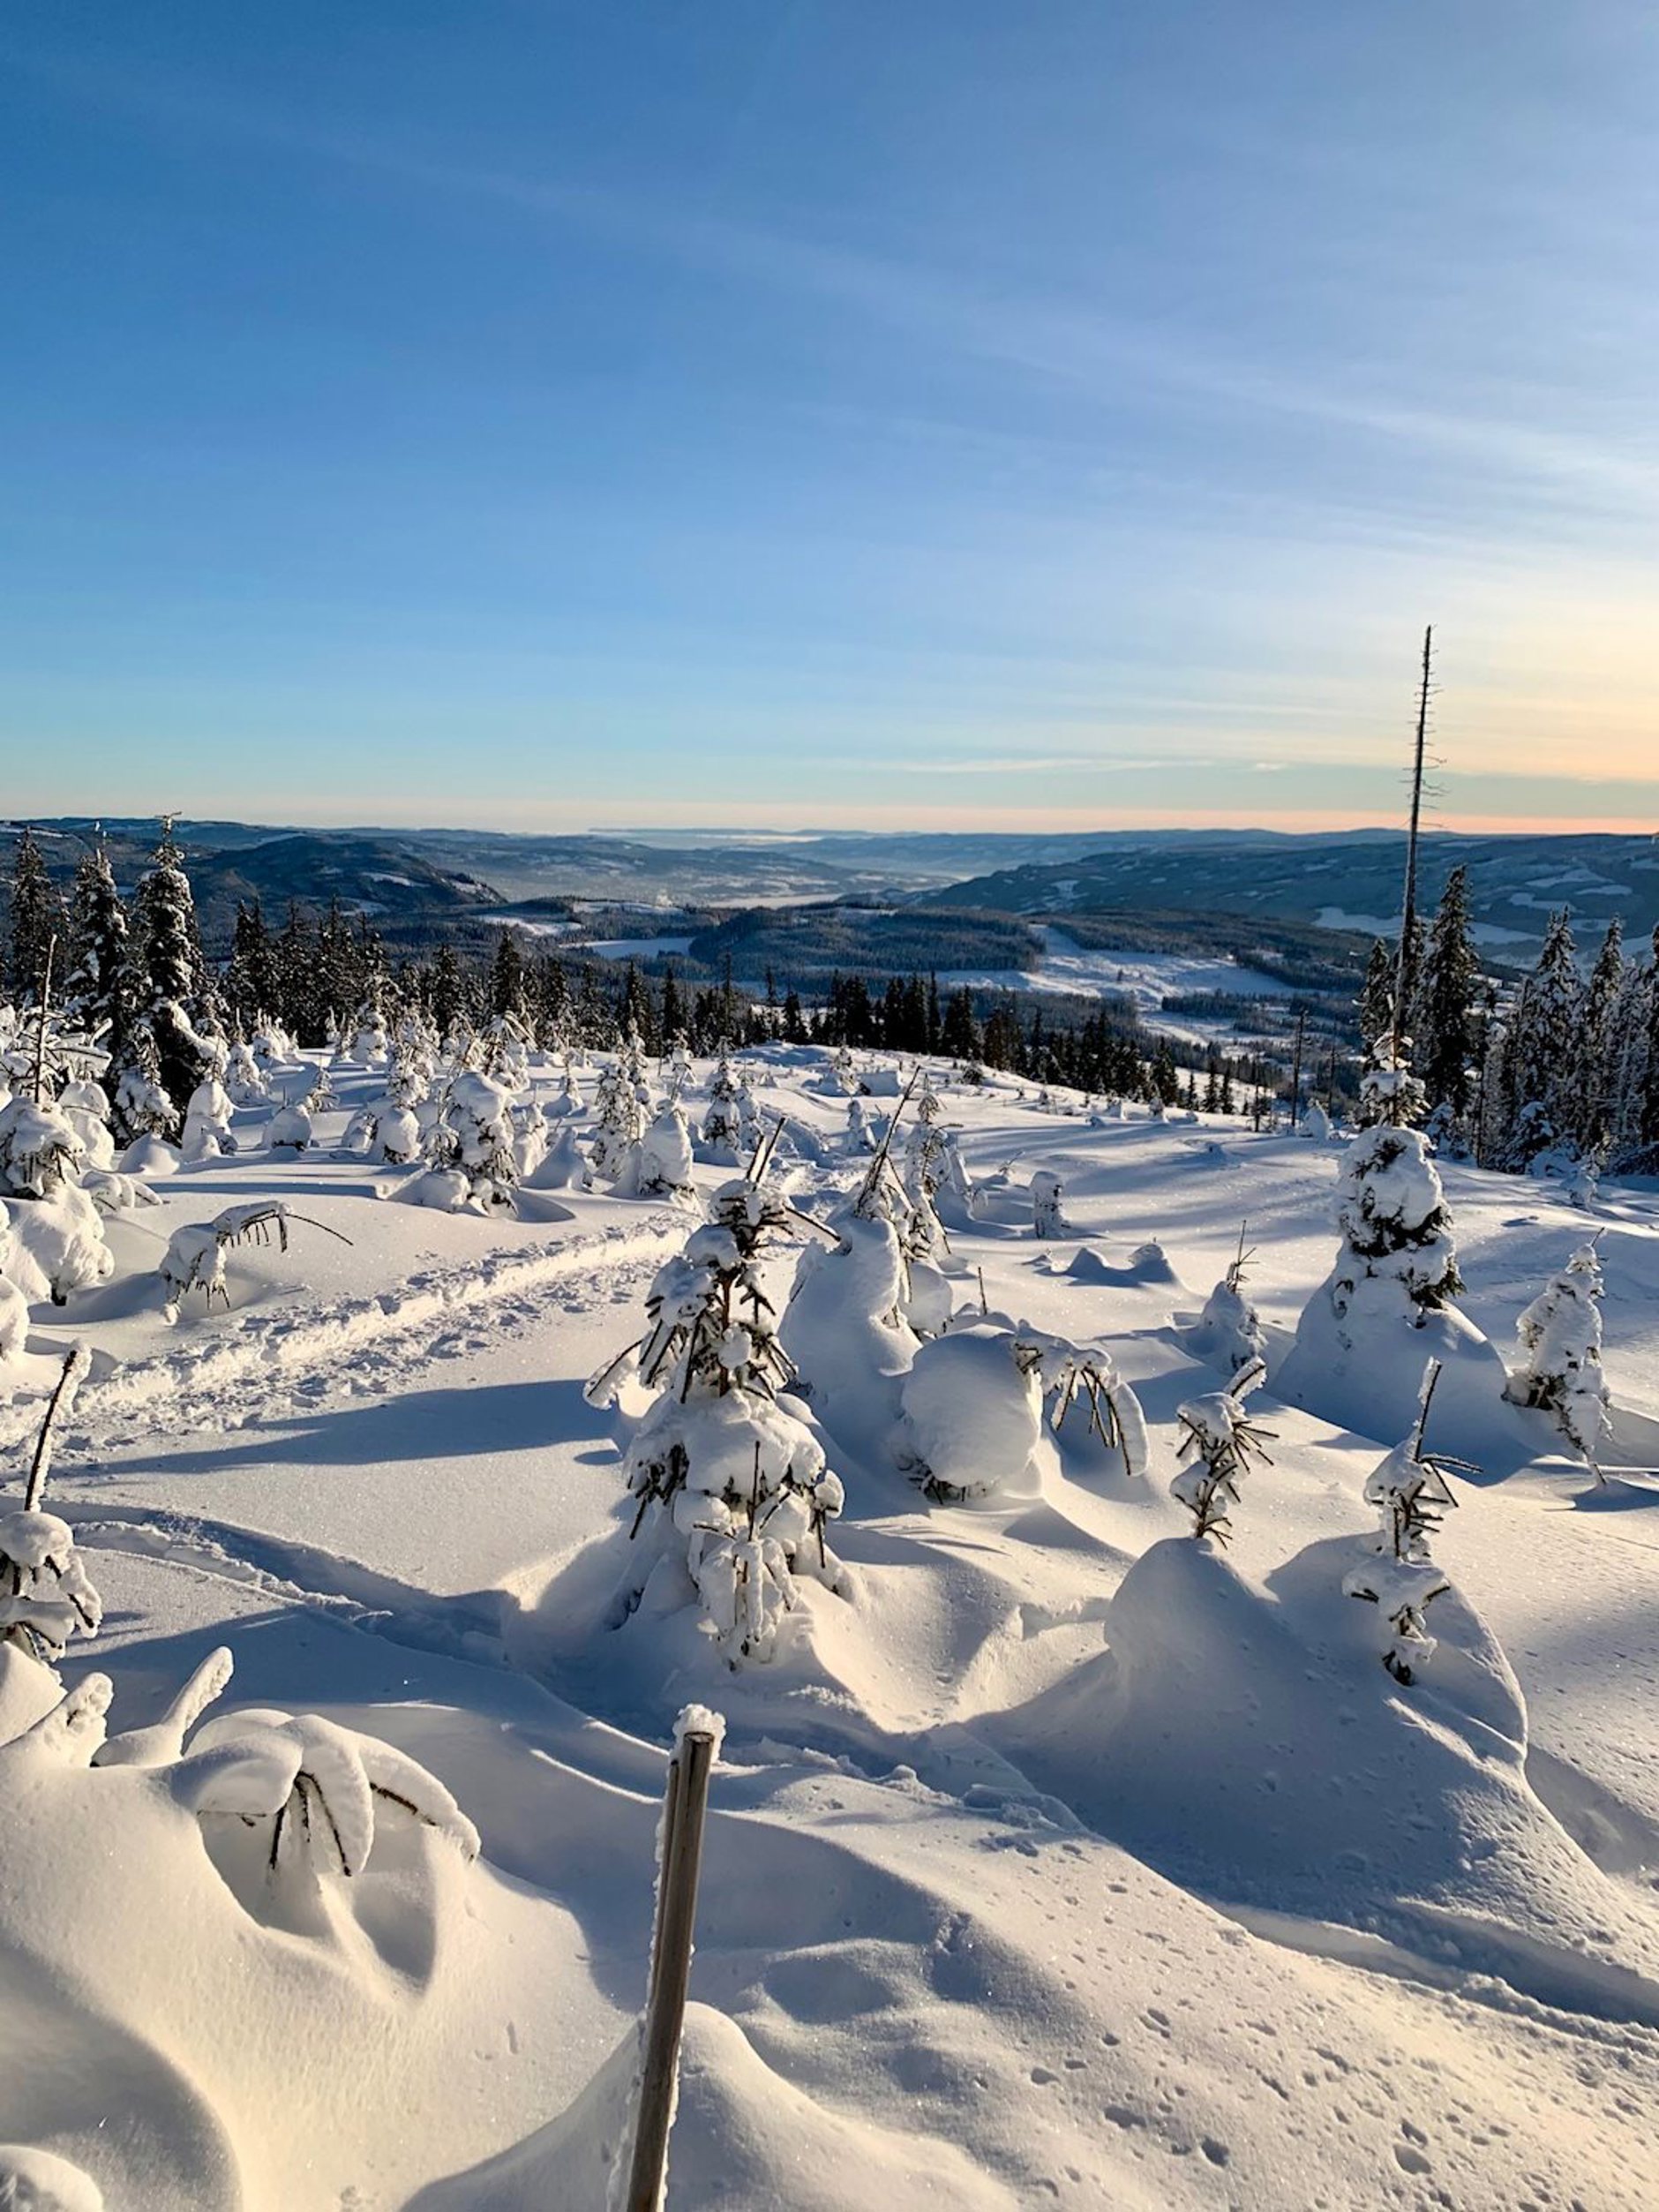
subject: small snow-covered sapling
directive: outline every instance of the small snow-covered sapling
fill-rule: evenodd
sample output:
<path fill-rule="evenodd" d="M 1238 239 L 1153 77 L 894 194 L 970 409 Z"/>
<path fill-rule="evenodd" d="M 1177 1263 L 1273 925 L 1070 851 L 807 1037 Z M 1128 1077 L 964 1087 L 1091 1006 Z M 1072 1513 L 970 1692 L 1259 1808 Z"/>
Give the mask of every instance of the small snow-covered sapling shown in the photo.
<path fill-rule="evenodd" d="M 757 1181 L 765 1159 L 758 1157 L 755 1176 L 729 1181 L 713 1194 L 710 1222 L 693 1231 L 682 1251 L 659 1269 L 647 1297 L 647 1334 L 589 1382 L 589 1403 L 608 1404 L 629 1364 L 658 1395 L 636 1429 L 626 1459 L 627 1487 L 638 1502 L 629 1537 L 647 1531 L 658 1555 L 683 1543 L 686 1569 L 717 1640 L 731 1662 L 771 1657 L 784 1615 L 798 1605 L 797 1580 L 809 1576 L 845 1595 L 846 1575 L 827 1544 L 824 1528 L 841 1510 L 845 1493 L 810 1429 L 777 1401 L 794 1373 L 775 1335 L 776 1312 L 760 1281 L 760 1253 L 765 1240 L 785 1226 L 792 1210 Z"/>
<path fill-rule="evenodd" d="M 1194 1516 L 1194 1536 L 1226 1544 L 1233 1532 L 1228 1505 L 1242 1501 L 1239 1486 L 1255 1459 L 1272 1463 L 1264 1444 L 1273 1433 L 1248 1420 L 1243 1402 L 1265 1377 L 1265 1364 L 1257 1358 L 1236 1372 L 1225 1390 L 1204 1395 L 1178 1407 L 1177 1422 L 1182 1434 L 1177 1451 L 1178 1459 L 1192 1461 L 1172 1479 L 1171 1493 Z"/>
<path fill-rule="evenodd" d="M 287 1252 L 290 1221 L 315 1228 L 349 1245 L 351 1240 L 326 1224 L 296 1214 L 280 1200 L 249 1201 L 225 1209 L 209 1223 L 183 1225 L 172 1234 L 158 1270 L 165 1290 L 163 1313 L 169 1323 L 176 1322 L 184 1298 L 191 1290 L 200 1290 L 208 1311 L 216 1298 L 228 1308 L 229 1300 L 223 1259 L 227 1249 L 248 1242 L 268 1245 L 274 1232 L 281 1251 Z"/>
<path fill-rule="evenodd" d="M 33 1658 L 49 1664 L 60 1658 L 72 1636 L 95 1635 L 102 1617 L 101 1602 L 79 1559 L 69 1524 L 41 1509 L 49 1471 L 55 1425 L 66 1415 L 90 1364 L 85 1348 L 78 1346 L 66 1358 L 45 1411 L 32 1456 L 22 1506 L 0 1511 L 0 1642 L 17 1644 Z"/>
<path fill-rule="evenodd" d="M 1243 1290 L 1247 1270 L 1256 1253 L 1245 1245 L 1247 1224 L 1242 1223 L 1237 1249 L 1224 1275 L 1211 1292 L 1190 1340 L 1190 1348 L 1199 1357 L 1231 1374 L 1264 1358 L 1265 1336 L 1260 1318 Z"/>
<path fill-rule="evenodd" d="M 1032 1174 L 1030 1188 L 1032 1208 L 1032 1235 L 1040 1239 L 1054 1239 L 1069 1234 L 1069 1227 L 1062 1212 L 1063 1185 L 1060 1177 L 1051 1170 L 1040 1170 Z"/>
<path fill-rule="evenodd" d="M 1457 1501 L 1447 1478 L 1476 1472 L 1470 1462 L 1426 1449 L 1423 1439 L 1441 1363 L 1431 1360 L 1427 1365 L 1412 1433 L 1385 1457 L 1366 1480 L 1364 1498 L 1379 1510 L 1379 1527 L 1371 1543 L 1372 1557 L 1344 1576 L 1344 1594 L 1380 1606 L 1385 1634 L 1380 1659 L 1392 1677 L 1408 1687 L 1436 1649 L 1426 1625 L 1428 1607 L 1452 1585 L 1430 1556 L 1429 1540 Z"/>
<path fill-rule="evenodd" d="M 1506 1393 L 1514 1403 L 1550 1411 L 1567 1441 L 1580 1453 L 1599 1483 L 1603 1480 L 1599 1462 L 1600 1447 L 1610 1428 L 1607 1380 L 1602 1360 L 1603 1322 L 1600 1308 L 1604 1285 L 1598 1248 L 1601 1231 L 1573 1253 L 1566 1265 L 1520 1314 L 1517 1326 L 1521 1363 L 1511 1378 Z"/>

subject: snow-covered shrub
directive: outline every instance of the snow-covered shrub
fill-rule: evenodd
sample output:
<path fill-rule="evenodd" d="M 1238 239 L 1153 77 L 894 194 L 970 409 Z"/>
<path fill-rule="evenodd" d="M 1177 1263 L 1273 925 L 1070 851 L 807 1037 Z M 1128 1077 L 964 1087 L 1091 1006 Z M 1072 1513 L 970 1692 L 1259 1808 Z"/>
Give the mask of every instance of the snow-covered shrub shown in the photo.
<path fill-rule="evenodd" d="M 1176 1418 L 1182 1434 L 1176 1457 L 1192 1463 L 1182 1467 L 1170 1484 L 1172 1494 L 1194 1516 L 1194 1536 L 1226 1544 L 1233 1531 L 1227 1502 L 1240 1503 L 1240 1482 L 1250 1472 L 1252 1457 L 1268 1461 L 1264 1441 L 1272 1434 L 1249 1421 L 1243 1402 L 1265 1378 L 1265 1364 L 1257 1360 L 1236 1371 L 1225 1391 L 1209 1393 L 1181 1404 Z"/>
<path fill-rule="evenodd" d="M 1065 1236 L 1070 1231 L 1062 1212 L 1063 1185 L 1059 1176 L 1052 1171 L 1040 1170 L 1032 1174 L 1030 1190 L 1032 1214 L 1032 1234 L 1040 1239 L 1051 1239 Z"/>
<path fill-rule="evenodd" d="M 1520 1315 L 1517 1328 L 1520 1359 L 1505 1393 L 1514 1403 L 1550 1411 L 1563 1434 L 1599 1477 L 1598 1450 L 1609 1430 L 1608 1386 L 1602 1359 L 1603 1276 L 1595 1240 L 1575 1249 L 1565 1266 Z"/>
<path fill-rule="evenodd" d="M 687 1117 L 676 1101 L 672 1099 L 662 1107 L 639 1140 L 635 1187 L 640 1197 L 666 1199 L 681 1202 L 694 1202 L 692 1145 Z"/>
<path fill-rule="evenodd" d="M 312 1115 L 305 1105 L 290 1103 L 277 1109 L 267 1120 L 265 1132 L 267 1147 L 273 1151 L 289 1149 L 297 1154 L 309 1148 L 315 1139 Z"/>
<path fill-rule="evenodd" d="M 10 1268 L 15 1255 L 10 1210 L 0 1200 L 0 1399 L 8 1398 L 22 1379 L 29 1321 L 28 1302 L 10 1275 Z"/>
<path fill-rule="evenodd" d="M 231 1152 L 236 1148 L 230 1132 L 232 1104 L 229 1093 L 217 1078 L 210 1073 L 198 1085 L 189 1099 L 180 1150 L 184 1160 L 205 1160 Z"/>
<path fill-rule="evenodd" d="M 1383 1629 L 1381 1661 L 1396 1681 L 1407 1687 L 1432 1656 L 1436 1641 L 1425 1627 L 1429 1606 L 1452 1586 L 1431 1559 L 1428 1541 L 1456 1500 L 1448 1483 L 1450 1472 L 1473 1472 L 1468 1463 L 1424 1449 L 1424 1432 L 1439 1368 L 1432 1360 L 1427 1367 L 1413 1433 L 1387 1454 L 1367 1478 L 1363 1496 L 1379 1510 L 1379 1529 L 1367 1548 L 1370 1556 L 1343 1576 L 1344 1594 L 1378 1606 Z"/>
<path fill-rule="evenodd" d="M 842 1510 L 844 1491 L 811 1430 L 777 1400 L 794 1373 L 775 1333 L 775 1313 L 759 1279 L 761 1247 L 788 1221 L 784 1205 L 752 1180 L 736 1179 L 714 1193 L 710 1218 L 657 1273 L 647 1298 L 647 1335 L 589 1383 L 589 1402 L 607 1404 L 629 1366 L 658 1394 L 632 1436 L 626 1459 L 627 1490 L 639 1501 L 630 1534 L 647 1537 L 648 1553 L 621 1602 L 631 1612 L 658 1565 L 687 1576 L 717 1644 L 732 1663 L 773 1657 L 784 1618 L 799 1602 L 797 1583 L 807 1578 L 848 1595 L 846 1573 L 827 1545 L 824 1528 Z"/>
<path fill-rule="evenodd" d="M 1300 1134 L 1305 1139 L 1322 1143 L 1329 1141 L 1332 1134 L 1332 1125 L 1328 1113 L 1320 1101 L 1313 1100 L 1306 1108 L 1300 1124 Z"/>
<path fill-rule="evenodd" d="M 845 1142 L 848 1151 L 856 1154 L 870 1154 L 877 1148 L 878 1140 L 871 1124 L 870 1117 L 862 1100 L 855 1095 L 848 1101 L 846 1117 Z"/>
<path fill-rule="evenodd" d="M 72 1637 L 95 1635 L 102 1617 L 101 1602 L 81 1562 L 69 1525 L 41 1506 L 49 1471 L 54 1423 L 66 1416 L 89 1362 L 85 1348 L 78 1348 L 67 1358 L 43 1418 L 31 1460 L 21 1506 L 0 1509 L 0 1644 L 16 1645 L 29 1658 L 49 1665 L 60 1658 Z"/>
<path fill-rule="evenodd" d="M 445 1836 L 470 1861 L 480 1850 L 478 1833 L 447 1789 L 420 1764 L 382 1741 L 318 1715 L 249 1707 L 205 1722 L 190 1739 L 190 1756 L 213 1776 L 212 1793 L 198 1805 L 199 1817 L 217 1817 L 227 1825 L 218 1861 L 222 1873 L 232 1870 L 223 1842 L 237 1842 L 266 1878 L 312 1885 L 323 1876 L 357 1877 L 367 1866 L 382 1820 L 427 1826 Z M 124 1754 L 134 1739 L 117 1737 L 103 1747 L 97 1764 L 150 1764 Z M 244 1809 L 244 1792 L 251 1779 L 259 1791 L 259 1811 Z"/>
<path fill-rule="evenodd" d="M 165 1292 L 164 1314 L 169 1324 L 176 1321 L 184 1298 L 192 1291 L 201 1291 L 205 1309 L 210 1310 L 215 1298 L 229 1307 L 224 1258 L 227 1250 L 243 1244 L 268 1245 L 274 1237 L 282 1253 L 288 1250 L 289 1221 L 300 1221 L 348 1243 L 339 1232 L 295 1214 L 279 1200 L 259 1200 L 236 1205 L 223 1210 L 209 1223 L 183 1225 L 172 1233 L 158 1269 Z"/>
<path fill-rule="evenodd" d="M 26 1298 L 49 1298 L 55 1305 L 64 1305 L 72 1293 L 107 1279 L 114 1272 L 114 1257 L 106 1242 L 101 1215 L 85 1189 L 78 1183 L 66 1181 L 45 1197 L 20 1201 L 11 1208 L 13 1241 L 12 1278 Z"/>
<path fill-rule="evenodd" d="M 57 1110 L 70 1123 L 81 1142 L 85 1165 L 102 1169 L 113 1167 L 116 1155 L 111 1128 L 112 1104 L 101 1081 L 84 1075 L 64 1083 L 56 1101 Z"/>
<path fill-rule="evenodd" d="M 230 1050 L 223 1079 L 224 1087 L 233 1104 L 247 1107 L 268 1102 L 270 1094 L 268 1086 L 250 1046 L 244 1042 L 236 1042 Z"/>
<path fill-rule="evenodd" d="M 1246 1251 L 1242 1229 L 1238 1249 L 1225 1275 L 1210 1293 L 1197 1324 L 1186 1334 L 1185 1348 L 1197 1358 L 1229 1375 L 1263 1358 L 1266 1337 L 1259 1317 L 1244 1291 L 1245 1275 L 1252 1254 Z"/>
<path fill-rule="evenodd" d="M 154 1194 L 135 1177 L 123 1170 L 94 1169 L 83 1177 L 83 1189 L 101 1215 L 112 1216 L 160 1204 Z"/>
<path fill-rule="evenodd" d="M 1032 1459 L 1040 1436 L 1045 1397 L 1052 1400 L 1051 1425 L 1057 1431 L 1079 1397 L 1089 1404 L 1091 1426 L 1108 1449 L 1122 1451 L 1127 1472 L 1138 1475 L 1146 1466 L 1146 1437 L 1141 1409 L 1103 1346 L 1077 1344 L 1021 1322 L 1013 1327 L 982 1320 L 921 1344 L 901 1386 L 902 1419 L 895 1437 L 896 1456 L 927 1497 L 942 1502 L 1032 1495 L 1039 1486 Z"/>
<path fill-rule="evenodd" d="M 86 1149 L 72 1122 L 54 1106 L 37 1104 L 23 1095 L 14 1095 L 0 1107 L 0 1193 L 32 1199 L 44 1199 L 62 1188 L 83 1162 Z"/>
<path fill-rule="evenodd" d="M 573 1068 L 566 1062 L 559 1090 L 543 1109 L 544 1117 L 550 1120 L 570 1118 L 580 1115 L 584 1108 Z"/>

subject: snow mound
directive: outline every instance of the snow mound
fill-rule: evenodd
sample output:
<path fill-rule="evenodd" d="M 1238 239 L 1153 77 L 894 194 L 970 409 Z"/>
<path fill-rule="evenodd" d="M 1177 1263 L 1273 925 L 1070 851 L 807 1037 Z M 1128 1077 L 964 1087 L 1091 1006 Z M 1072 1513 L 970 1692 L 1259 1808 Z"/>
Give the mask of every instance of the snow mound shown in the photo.
<path fill-rule="evenodd" d="M 18 2146 L 0 2144 L 0 2212 L 102 2212 L 104 2199 L 99 2188 L 81 2169 L 54 2155 Z"/>
<path fill-rule="evenodd" d="M 1367 1931 L 1437 1963 L 1500 1976 L 1543 2000 L 1659 2025 L 1659 1933 L 1577 1847 L 1535 1794 L 1526 1778 L 1527 1715 L 1513 1674 L 1483 1620 L 1452 1590 L 1436 1607 L 1437 1651 L 1419 1683 L 1402 1692 L 1377 1662 L 1366 1609 L 1341 1596 L 1342 1576 L 1358 1554 L 1353 1540 L 1326 1538 L 1309 1546 L 1262 1586 L 1250 1582 L 1209 1544 L 1180 1538 L 1153 1544 L 1125 1576 L 1106 1613 L 1107 1651 L 989 1731 L 1032 1779 L 1160 1871 L 1230 1907 Z M 1636 1954 L 1645 1972 L 1615 1963 Z"/>
<path fill-rule="evenodd" d="M 1429 1440 L 1436 1450 L 1464 1458 L 1491 1472 L 1505 1471 L 1532 1458 L 1543 1440 L 1504 1399 L 1510 1376 L 1498 1350 L 1460 1309 L 1451 1305 L 1407 1317 L 1391 1283 L 1363 1276 L 1354 1286 L 1340 1322 L 1325 1291 L 1317 1291 L 1302 1313 L 1294 1341 L 1271 1379 L 1275 1396 L 1335 1425 L 1388 1445 L 1396 1440 L 1420 1389 L 1426 1364 L 1438 1359 L 1443 1367 L 1433 1403 Z"/>
<path fill-rule="evenodd" d="M 685 2015 L 679 2103 L 669 2156 L 669 2198 L 678 2204 L 722 2207 L 722 2212 L 865 2212 L 871 2201 L 895 2207 L 950 2207 L 965 2212 L 1011 2212 L 1015 2198 L 944 2141 L 829 2110 L 768 2065 L 734 2020 L 707 2005 L 691 2003 Z M 635 2040 L 632 2030 L 580 2097 L 556 2120 L 499 2160 L 422 2193 L 409 2212 L 591 2212 L 604 2204 L 612 2164 L 627 2137 Z"/>

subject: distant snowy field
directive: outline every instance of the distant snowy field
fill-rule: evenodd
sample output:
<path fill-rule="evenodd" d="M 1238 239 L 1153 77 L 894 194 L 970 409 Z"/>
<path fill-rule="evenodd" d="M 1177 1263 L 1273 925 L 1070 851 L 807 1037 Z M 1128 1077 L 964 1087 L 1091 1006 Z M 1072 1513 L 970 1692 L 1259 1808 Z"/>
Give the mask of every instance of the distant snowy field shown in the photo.
<path fill-rule="evenodd" d="M 1233 1028 L 1227 1019 L 1163 1012 L 1165 997 L 1212 992 L 1238 999 L 1242 1015 L 1249 1001 L 1294 997 L 1294 987 L 1276 976 L 1238 961 L 1103 949 L 1085 950 L 1068 932 L 1054 925 L 1036 925 L 1045 948 L 1040 966 L 1024 970 L 963 969 L 940 973 L 941 989 L 1021 989 L 1092 996 L 1105 991 L 1133 1001 L 1144 1024 L 1152 1031 L 1202 1043 Z"/>
<path fill-rule="evenodd" d="M 239 1110 L 241 1153 L 155 1179 L 159 1206 L 113 1218 L 114 1278 L 30 1317 L 33 1355 L 86 1343 L 94 1366 L 58 1451 L 49 1504 L 69 1523 L 107 1606 L 102 1634 L 71 1648 L 64 1681 L 109 1670 L 122 1729 L 153 1721 L 189 1668 L 222 1643 L 236 1662 L 224 1703 L 318 1714 L 399 1745 L 448 1786 L 483 1837 L 474 1866 L 439 1838 L 276 1929 L 231 1905 L 187 1818 L 133 1769 L 92 1769 L 106 1809 L 88 1825 L 56 1774 L 0 1745 L 0 2137 L 72 2159 L 124 2212 L 595 2211 L 626 2097 L 629 2026 L 643 1990 L 663 1751 L 678 1707 L 707 1701 L 731 1723 L 713 1800 L 669 2204 L 726 2212 L 934 2208 L 1633 2208 L 1659 2203 L 1659 1202 L 1610 1186 L 1592 1223 L 1546 1185 L 1447 1169 L 1470 1320 L 1507 1351 L 1519 1312 L 1590 1228 L 1600 1228 L 1618 1481 L 1598 1500 L 1543 1416 L 1493 1408 L 1491 1465 L 1466 1482 L 1435 1547 L 1472 1621 L 1408 1690 L 1358 1652 L 1366 1623 L 1340 1577 L 1373 1516 L 1362 1486 L 1414 1411 L 1374 1435 L 1256 1396 L 1272 1459 L 1244 1488 L 1228 1569 L 1197 1544 L 1171 1493 L 1177 1405 L 1226 1380 L 1193 1356 L 1187 1331 L 1248 1226 L 1249 1280 L 1274 1358 L 1332 1262 L 1338 1144 L 1253 1135 L 1235 1122 L 1049 1114 L 1009 1080 L 971 1093 L 940 1071 L 946 1118 L 984 1202 L 942 1262 L 955 1300 L 1109 1346 L 1151 1425 L 1150 1470 L 1132 1478 L 1077 1426 L 1037 1444 L 1027 1494 L 982 1507 L 930 1505 L 851 1411 L 821 1432 L 848 1497 L 834 1540 L 854 1580 L 847 1599 L 813 1585 L 777 1660 L 735 1672 L 677 1615 L 592 1624 L 594 1546 L 627 1542 L 619 1455 L 628 1409 L 594 1411 L 582 1381 L 641 1333 L 642 1294 L 691 1223 L 668 1205 L 561 1188 L 531 1221 L 442 1215 L 389 1201 L 402 1177 L 335 1151 L 372 1078 L 343 1073 L 313 1151 L 277 1160 Z M 794 1204 L 822 1215 L 863 1171 L 821 1054 L 747 1055 L 757 1102 L 789 1124 L 775 1175 Z M 333 1230 L 229 1255 L 229 1309 L 165 1322 L 154 1268 L 174 1229 L 266 1196 Z M 1039 987 L 1164 992 L 1285 987 L 1225 964 L 1086 952 L 1052 929 Z M 1061 1180 L 1066 1236 L 1031 1235 L 1032 1175 Z M 0 1427 L 19 1471 L 39 1403 L 19 1397 Z M 767 1277 L 782 1305 L 806 1232 Z"/>

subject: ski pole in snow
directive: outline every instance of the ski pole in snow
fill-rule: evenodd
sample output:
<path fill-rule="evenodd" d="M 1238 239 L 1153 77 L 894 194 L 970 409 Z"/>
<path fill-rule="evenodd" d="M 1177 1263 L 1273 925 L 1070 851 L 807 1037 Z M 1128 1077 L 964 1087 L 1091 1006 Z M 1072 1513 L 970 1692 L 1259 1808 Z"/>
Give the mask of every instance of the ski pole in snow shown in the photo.
<path fill-rule="evenodd" d="M 641 2065 L 638 2110 L 626 2205 L 628 2212 L 657 2212 L 663 2202 L 669 2135 L 675 2101 L 680 2038 L 687 1990 L 709 1777 L 724 1726 L 720 1715 L 693 1707 L 680 1715 L 666 1784 L 657 1907 Z"/>

